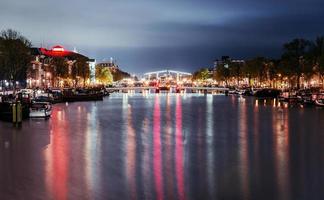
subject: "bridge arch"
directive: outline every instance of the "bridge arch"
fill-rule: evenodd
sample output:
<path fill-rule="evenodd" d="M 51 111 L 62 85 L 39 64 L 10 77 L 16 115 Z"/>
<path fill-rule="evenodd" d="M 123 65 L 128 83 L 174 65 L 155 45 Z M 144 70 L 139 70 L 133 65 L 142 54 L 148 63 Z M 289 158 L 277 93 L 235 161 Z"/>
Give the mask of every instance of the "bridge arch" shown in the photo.
<path fill-rule="evenodd" d="M 178 71 L 174 70 L 169 70 L 165 69 L 167 70 L 162 70 L 150 72 L 145 73 L 144 76 L 146 78 L 150 79 L 152 76 L 156 78 L 157 79 L 159 79 L 159 77 L 167 75 L 167 76 L 171 76 L 175 75 L 176 76 L 176 80 L 179 81 L 181 77 L 185 77 L 192 76 L 192 74 L 187 72 Z"/>

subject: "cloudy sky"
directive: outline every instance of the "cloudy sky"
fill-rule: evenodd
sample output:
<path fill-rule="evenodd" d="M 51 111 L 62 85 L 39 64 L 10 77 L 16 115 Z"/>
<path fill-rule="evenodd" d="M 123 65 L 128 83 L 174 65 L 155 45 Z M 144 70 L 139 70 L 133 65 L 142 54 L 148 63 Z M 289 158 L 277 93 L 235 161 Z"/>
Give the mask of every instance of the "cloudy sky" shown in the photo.
<path fill-rule="evenodd" d="M 58 43 L 69 49 L 76 47 L 79 52 L 101 61 L 114 57 L 122 69 L 134 73 L 138 73 L 161 69 L 176 69 L 191 72 L 200 67 L 212 66 L 213 60 L 223 55 L 228 55 L 235 58 L 247 58 L 257 56 L 277 57 L 281 51 L 282 44 L 294 38 L 301 37 L 312 39 L 320 35 L 324 35 L 324 0 L 318 0 L 188 0 L 59 0 L 51 1 L 43 0 L 0 0 L 0 29 L 12 28 L 17 30 L 31 40 L 34 46 L 42 46 L 50 47 Z"/>

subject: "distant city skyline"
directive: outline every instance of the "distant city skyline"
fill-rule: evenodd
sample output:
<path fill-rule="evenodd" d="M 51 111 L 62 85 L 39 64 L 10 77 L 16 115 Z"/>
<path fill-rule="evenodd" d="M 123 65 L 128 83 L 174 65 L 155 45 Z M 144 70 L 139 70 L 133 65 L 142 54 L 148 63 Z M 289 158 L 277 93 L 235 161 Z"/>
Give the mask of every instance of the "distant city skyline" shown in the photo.
<path fill-rule="evenodd" d="M 79 1 L 65 1 L 61 0 L 53 1 L 31 0 L 26 2 L 17 0 L 1 0 L 0 5 L 0 18 L 1 30 L 9 28 L 15 29 L 31 40 L 34 46 L 38 47 L 42 45 L 49 47 L 59 44 L 70 50 L 76 48 L 79 52 L 99 61 L 113 57 L 122 69 L 131 73 L 143 73 L 149 71 L 169 68 L 191 72 L 201 67 L 212 67 L 214 59 L 219 58 L 223 55 L 228 55 L 234 58 L 244 59 L 257 56 L 266 56 L 274 58 L 280 56 L 282 44 L 296 38 L 301 38 L 311 39 L 324 34 L 324 2 L 320 0 L 299 0 L 275 1 L 271 2 L 254 0 L 250 0 L 238 2 L 231 0 L 214 1 L 210 0 L 202 1 L 185 0 L 175 1 L 168 0 L 160 1 L 110 1 L 100 0 L 93 2 L 83 0 Z"/>

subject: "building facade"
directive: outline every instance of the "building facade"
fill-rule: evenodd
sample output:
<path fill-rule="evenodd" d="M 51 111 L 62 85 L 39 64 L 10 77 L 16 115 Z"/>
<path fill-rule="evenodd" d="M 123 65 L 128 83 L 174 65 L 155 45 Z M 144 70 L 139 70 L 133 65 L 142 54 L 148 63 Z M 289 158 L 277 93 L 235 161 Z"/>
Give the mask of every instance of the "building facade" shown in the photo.
<path fill-rule="evenodd" d="M 110 60 L 108 61 L 103 61 L 96 64 L 96 67 L 100 67 L 103 68 L 107 67 L 112 73 L 113 71 L 113 73 L 118 71 L 119 69 L 119 67 L 113 59 L 114 58 L 110 58 Z"/>
<path fill-rule="evenodd" d="M 27 73 L 27 87 L 32 88 L 44 88 L 59 87 L 63 87 L 73 80 L 69 80 L 69 78 L 64 79 L 57 81 L 57 76 L 59 69 L 55 68 L 52 63 L 53 59 L 58 58 L 62 60 L 63 64 L 67 66 L 68 78 L 70 74 L 71 75 L 74 64 L 77 59 L 84 59 L 88 62 L 90 67 L 93 65 L 94 60 L 87 57 L 74 51 L 70 51 L 66 50 L 61 46 L 53 46 L 50 50 L 45 48 L 32 48 L 31 51 L 33 58 L 31 64 L 28 68 Z"/>

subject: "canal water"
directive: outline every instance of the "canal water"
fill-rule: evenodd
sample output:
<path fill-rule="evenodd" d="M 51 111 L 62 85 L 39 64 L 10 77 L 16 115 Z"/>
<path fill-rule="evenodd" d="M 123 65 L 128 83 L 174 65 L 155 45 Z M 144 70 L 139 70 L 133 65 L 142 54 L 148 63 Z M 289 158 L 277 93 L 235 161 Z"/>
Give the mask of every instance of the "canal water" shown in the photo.
<path fill-rule="evenodd" d="M 290 107 L 274 101 L 258 101 L 253 98 L 240 98 L 232 96 L 189 94 L 148 94 L 144 95 L 113 94 L 101 102 L 85 102 L 54 105 L 52 117 L 48 120 L 26 120 L 20 129 L 15 128 L 9 123 L 0 122 L 0 199 L 144 199 L 182 199 L 324 199 L 324 109 L 303 107 Z"/>

